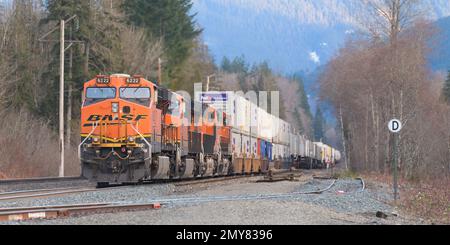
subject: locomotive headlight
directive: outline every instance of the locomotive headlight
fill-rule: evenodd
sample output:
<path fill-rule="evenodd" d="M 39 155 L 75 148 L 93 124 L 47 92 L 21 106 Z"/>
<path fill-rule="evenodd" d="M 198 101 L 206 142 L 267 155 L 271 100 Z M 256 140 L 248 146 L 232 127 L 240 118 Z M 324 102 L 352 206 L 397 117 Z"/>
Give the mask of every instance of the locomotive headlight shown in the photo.
<path fill-rule="evenodd" d="M 93 139 L 92 137 L 92 142 L 95 143 L 99 143 L 100 139 L 96 137 L 94 137 Z"/>
<path fill-rule="evenodd" d="M 128 141 L 131 143 L 135 142 L 135 138 L 133 137 L 128 137 Z"/>
<path fill-rule="evenodd" d="M 114 113 L 118 113 L 119 111 L 119 103 L 112 103 L 112 112 Z"/>

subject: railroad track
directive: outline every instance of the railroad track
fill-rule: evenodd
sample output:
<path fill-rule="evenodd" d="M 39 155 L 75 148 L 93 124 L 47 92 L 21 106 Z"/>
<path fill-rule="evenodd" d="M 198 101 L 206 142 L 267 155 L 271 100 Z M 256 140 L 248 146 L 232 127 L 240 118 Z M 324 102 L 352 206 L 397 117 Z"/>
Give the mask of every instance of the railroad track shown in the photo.
<path fill-rule="evenodd" d="M 211 196 L 185 197 L 166 199 L 158 199 L 152 200 L 148 203 L 134 204 L 112 203 L 78 204 L 72 205 L 50 206 L 15 208 L 0 208 L 0 222 L 9 221 L 20 221 L 36 219 L 52 219 L 101 213 L 109 213 L 139 211 L 153 209 L 158 209 L 164 206 L 171 205 L 207 203 L 211 202 L 244 201 L 273 200 L 288 199 L 296 199 L 303 195 L 320 195 L 328 192 L 336 186 L 338 179 L 324 178 L 317 178 L 320 180 L 328 180 L 332 182 L 324 188 L 316 191 L 297 192 L 278 194 L 263 194 L 224 196 Z M 93 188 L 83 190 L 81 189 L 66 189 L 62 188 L 60 189 L 40 190 L 16 192 L 12 193 L 4 193 L 0 194 L 0 200 L 10 198 L 24 198 L 37 197 L 68 194 L 86 191 L 98 191 Z M 229 178 L 216 178 L 197 181 L 183 182 L 177 184 L 184 185 L 204 183 L 217 182 L 231 179 Z M 357 178 L 361 183 L 361 188 L 357 192 L 365 191 L 366 186 L 363 178 Z M 248 178 L 252 176 L 237 176 L 232 179 Z"/>
<path fill-rule="evenodd" d="M 254 195 L 244 195 L 230 196 L 196 197 L 175 198 L 171 199 L 159 199 L 154 200 L 152 201 L 160 203 L 163 205 L 185 204 L 194 203 L 220 202 L 227 201 L 252 201 L 265 200 L 288 199 L 293 199 L 297 198 L 302 195 L 318 195 L 323 194 L 331 190 L 336 184 L 340 180 L 329 178 L 319 178 L 325 180 L 332 180 L 332 183 L 325 188 L 315 191 L 297 192 L 282 194 L 276 194 Z M 357 180 L 360 180 L 362 187 L 356 192 L 364 192 L 366 187 L 363 178 L 357 178 Z"/>
<path fill-rule="evenodd" d="M 71 177 L 58 177 L 40 178 L 36 178 L 16 179 L 10 179 L 0 180 L 0 185 L 5 184 L 24 184 L 42 182 L 55 182 L 74 181 L 78 181 L 86 180 L 85 178 L 78 176 L 73 176 Z"/>
<path fill-rule="evenodd" d="M 207 179 L 191 180 L 176 182 L 173 184 L 178 187 L 193 185 L 204 184 L 221 182 L 233 180 L 242 179 L 246 179 L 258 176 L 259 175 L 253 176 L 241 175 L 241 176 L 221 177 L 209 178 Z"/>
<path fill-rule="evenodd" d="M 159 209 L 161 206 L 157 203 L 133 204 L 104 203 L 99 203 L 97 204 L 82 204 L 58 206 L 24 207 L 26 208 L 4 208 L 0 209 L 0 222 L 11 221 L 22 221 L 36 219 L 53 219 L 69 217 L 102 213 L 110 213 L 123 212 L 140 211 L 152 209 Z"/>
<path fill-rule="evenodd" d="M 79 193 L 97 191 L 97 189 L 96 188 L 88 187 L 75 188 L 71 187 L 73 188 L 66 188 L 44 189 L 30 190 L 20 191 L 8 192 L 0 193 L 0 201 L 8 201 L 21 199 L 38 198 L 56 196 Z"/>
<path fill-rule="evenodd" d="M 333 181 L 327 188 L 316 191 L 304 192 L 297 192 L 282 194 L 275 194 L 253 195 L 244 195 L 230 196 L 196 197 L 188 198 L 190 197 L 183 198 L 165 199 L 161 199 L 151 200 L 154 202 L 161 203 L 161 205 L 179 204 L 198 203 L 212 202 L 235 201 L 248 201 L 265 200 L 278 199 L 291 198 L 295 198 L 301 195 L 306 195 L 321 194 L 331 189 L 335 185 L 337 180 L 333 180 Z"/>

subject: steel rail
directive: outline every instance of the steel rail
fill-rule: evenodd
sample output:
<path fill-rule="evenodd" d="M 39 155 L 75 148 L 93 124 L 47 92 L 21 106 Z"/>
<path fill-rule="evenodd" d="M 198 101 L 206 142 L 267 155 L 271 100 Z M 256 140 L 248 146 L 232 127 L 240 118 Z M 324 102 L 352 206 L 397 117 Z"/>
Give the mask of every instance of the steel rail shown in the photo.
<path fill-rule="evenodd" d="M 245 179 L 251 178 L 256 176 L 232 176 L 228 177 L 220 177 L 203 179 L 195 180 L 186 180 L 178 182 L 175 182 L 174 185 L 179 187 L 181 186 L 185 186 L 203 184 L 214 183 L 219 182 L 232 180 Z"/>
<path fill-rule="evenodd" d="M 69 177 L 53 177 L 39 178 L 35 178 L 15 179 L 8 179 L 0 180 L 0 185 L 5 184 L 16 184 L 27 183 L 46 182 L 52 182 L 65 181 L 69 181 L 86 180 L 85 178 L 78 176 L 73 176 Z"/>
<path fill-rule="evenodd" d="M 72 194 L 97 191 L 97 189 L 96 188 L 86 187 L 83 187 L 79 188 L 60 188 L 52 189 L 32 190 L 26 191 L 8 192 L 0 193 L 0 201 L 7 201 L 21 199 L 37 198 L 55 196 L 68 194 Z"/>
<path fill-rule="evenodd" d="M 68 217 L 76 215 L 84 215 L 102 213 L 124 212 L 133 211 L 137 211 L 153 209 L 159 209 L 161 206 L 157 203 L 130 204 L 108 203 L 101 203 L 97 204 L 84 204 L 56 206 L 29 207 L 27 208 L 16 208 L 0 209 L 0 222 L 5 221 L 20 221 L 36 219 L 54 219 L 64 217 Z"/>

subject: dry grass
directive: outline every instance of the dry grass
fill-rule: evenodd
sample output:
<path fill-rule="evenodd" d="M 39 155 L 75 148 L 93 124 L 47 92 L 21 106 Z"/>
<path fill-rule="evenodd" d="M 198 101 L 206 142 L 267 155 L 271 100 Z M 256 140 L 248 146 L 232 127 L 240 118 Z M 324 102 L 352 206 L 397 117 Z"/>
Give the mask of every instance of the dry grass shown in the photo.
<path fill-rule="evenodd" d="M 404 188 L 400 206 L 407 211 L 428 219 L 435 223 L 444 224 L 450 224 L 450 180 L 446 179 L 439 179 L 435 180 L 431 180 L 420 183 L 413 183 Z"/>
<path fill-rule="evenodd" d="M 47 124 L 35 118 L 26 112 L 22 111 L 18 113 L 1 113 L 0 130 L 0 156 L 2 156 L 0 160 L 0 178 L 19 178 L 42 177 L 50 177 L 58 175 L 59 167 L 59 149 L 58 140 L 54 132 L 49 128 Z M 80 175 L 80 168 L 76 156 L 76 150 L 74 147 L 66 152 L 66 175 Z"/>
<path fill-rule="evenodd" d="M 450 179 L 444 177 L 440 178 L 433 178 L 423 179 L 419 181 L 413 181 L 405 179 L 399 179 L 400 195 L 400 202 L 398 206 L 406 212 L 430 221 L 430 222 L 440 224 L 450 224 Z M 392 176 L 385 174 L 382 175 L 373 173 L 364 174 L 364 178 L 380 183 L 385 183 L 391 185 L 393 181 Z"/>

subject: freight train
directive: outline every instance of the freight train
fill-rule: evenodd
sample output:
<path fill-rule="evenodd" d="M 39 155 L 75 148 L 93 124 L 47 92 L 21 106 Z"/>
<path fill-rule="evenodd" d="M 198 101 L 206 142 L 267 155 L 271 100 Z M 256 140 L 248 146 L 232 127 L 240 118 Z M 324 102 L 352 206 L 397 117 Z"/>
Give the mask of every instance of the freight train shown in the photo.
<path fill-rule="evenodd" d="M 82 167 L 82 176 L 97 183 L 110 184 L 137 183 L 150 180 L 188 179 L 220 176 L 252 174 L 266 172 L 271 168 L 284 169 L 305 167 L 310 168 L 331 168 L 342 158 L 339 151 L 325 144 L 312 141 L 301 135 L 288 123 L 264 110 L 243 97 L 237 96 L 228 99 L 233 108 L 225 111 L 208 104 L 188 99 L 141 77 L 122 74 L 116 74 L 109 76 L 99 75 L 84 85 L 83 100 L 81 112 L 81 141 L 78 152 Z"/>

